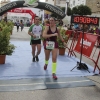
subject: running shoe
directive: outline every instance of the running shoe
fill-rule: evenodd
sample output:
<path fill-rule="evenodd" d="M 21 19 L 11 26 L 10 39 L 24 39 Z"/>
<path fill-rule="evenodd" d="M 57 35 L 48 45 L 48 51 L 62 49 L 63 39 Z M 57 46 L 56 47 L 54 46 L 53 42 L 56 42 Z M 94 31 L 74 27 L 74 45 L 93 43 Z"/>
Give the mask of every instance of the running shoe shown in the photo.
<path fill-rule="evenodd" d="M 53 79 L 56 80 L 57 80 L 57 77 L 55 73 L 53 73 L 52 76 Z"/>
<path fill-rule="evenodd" d="M 36 60 L 38 63 L 39 60 L 38 56 L 36 56 Z"/>
<path fill-rule="evenodd" d="M 48 69 L 47 68 L 47 64 L 44 65 L 44 70 Z"/>
<path fill-rule="evenodd" d="M 32 61 L 35 62 L 35 57 L 33 57 Z"/>

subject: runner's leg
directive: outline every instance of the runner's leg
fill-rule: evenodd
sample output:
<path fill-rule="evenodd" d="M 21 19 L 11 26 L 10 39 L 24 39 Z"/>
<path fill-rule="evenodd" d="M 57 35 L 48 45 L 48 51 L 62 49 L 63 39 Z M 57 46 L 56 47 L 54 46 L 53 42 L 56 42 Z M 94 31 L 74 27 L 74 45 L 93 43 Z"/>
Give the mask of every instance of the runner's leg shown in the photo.
<path fill-rule="evenodd" d="M 35 62 L 35 56 L 36 44 L 34 44 L 30 45 L 32 46 L 32 52 L 33 58 L 33 62 Z"/>
<path fill-rule="evenodd" d="M 56 71 L 57 64 L 57 60 L 58 48 L 54 48 L 52 51 L 52 73 L 53 79 L 57 80 Z"/>
<path fill-rule="evenodd" d="M 37 44 L 37 52 L 36 57 L 36 61 L 39 61 L 38 55 L 41 53 L 41 44 Z"/>
<path fill-rule="evenodd" d="M 44 53 L 45 51 L 45 61 L 44 70 L 48 69 L 47 68 L 48 63 L 50 55 L 50 50 L 46 50 L 45 48 Z"/>

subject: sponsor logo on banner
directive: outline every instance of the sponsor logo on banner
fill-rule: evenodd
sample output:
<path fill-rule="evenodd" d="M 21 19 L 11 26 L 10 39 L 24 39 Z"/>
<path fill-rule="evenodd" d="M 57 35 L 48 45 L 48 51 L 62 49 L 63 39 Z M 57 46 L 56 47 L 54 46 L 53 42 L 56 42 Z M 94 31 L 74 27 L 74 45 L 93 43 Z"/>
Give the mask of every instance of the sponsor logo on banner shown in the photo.
<path fill-rule="evenodd" d="M 12 8 L 18 4 L 15 2 L 11 2 L 13 3 L 10 3 L 6 5 L 4 5 L 4 6 L 0 8 L 0 13 L 4 12 L 5 11 Z"/>
<path fill-rule="evenodd" d="M 63 12 L 59 9 L 54 8 L 52 5 L 47 4 L 46 3 L 45 8 L 47 8 L 61 16 L 64 16 Z"/>
<path fill-rule="evenodd" d="M 84 35 L 83 42 L 83 47 L 82 54 L 86 56 L 90 57 L 91 54 L 94 46 L 97 39 L 97 36 L 92 34 L 85 33 Z M 80 53 L 81 53 L 82 41 L 82 34 L 81 32 L 77 43 L 74 50 Z"/>
<path fill-rule="evenodd" d="M 14 12 L 18 13 L 22 13 L 24 11 L 21 9 L 14 9 Z"/>
<path fill-rule="evenodd" d="M 87 48 L 91 47 L 91 45 L 92 43 L 86 39 L 87 40 L 83 39 L 83 48 L 89 49 Z M 80 44 L 81 46 L 82 43 L 82 39 L 81 37 Z"/>
<path fill-rule="evenodd" d="M 23 0 L 26 2 L 22 5 L 26 6 L 31 7 L 37 7 L 38 5 L 38 1 L 40 0 Z"/>

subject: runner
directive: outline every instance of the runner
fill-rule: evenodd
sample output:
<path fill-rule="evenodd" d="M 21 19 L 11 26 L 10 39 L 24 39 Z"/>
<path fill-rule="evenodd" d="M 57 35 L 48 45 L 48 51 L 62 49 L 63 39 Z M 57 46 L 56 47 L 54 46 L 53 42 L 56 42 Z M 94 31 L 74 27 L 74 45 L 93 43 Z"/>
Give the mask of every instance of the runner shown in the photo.
<path fill-rule="evenodd" d="M 20 25 L 19 20 L 16 21 L 17 33 L 19 31 L 19 27 Z"/>
<path fill-rule="evenodd" d="M 22 31 L 24 27 L 23 20 L 21 20 L 20 23 L 21 31 Z"/>
<path fill-rule="evenodd" d="M 35 61 L 39 61 L 38 55 L 40 54 L 41 50 L 41 37 L 43 28 L 41 24 L 39 24 L 40 22 L 40 20 L 38 16 L 36 16 L 34 20 L 34 24 L 31 25 L 29 29 L 28 33 L 31 37 L 30 46 L 31 44 L 32 49 L 32 53 L 33 57 L 32 61 L 35 62 Z M 35 56 L 36 48 L 37 46 L 37 52 Z"/>
<path fill-rule="evenodd" d="M 43 38 L 45 38 L 44 46 L 45 52 L 45 61 L 44 70 L 48 69 L 47 68 L 50 55 L 51 50 L 52 52 L 52 76 L 54 80 L 57 80 L 56 71 L 57 62 L 56 64 L 57 60 L 58 48 L 57 36 L 58 37 L 61 39 L 65 46 L 66 46 L 66 44 L 61 36 L 59 32 L 60 30 L 56 27 L 56 23 L 55 18 L 51 17 L 49 20 L 50 24 L 50 26 L 46 26 L 46 27 L 43 33 Z"/>

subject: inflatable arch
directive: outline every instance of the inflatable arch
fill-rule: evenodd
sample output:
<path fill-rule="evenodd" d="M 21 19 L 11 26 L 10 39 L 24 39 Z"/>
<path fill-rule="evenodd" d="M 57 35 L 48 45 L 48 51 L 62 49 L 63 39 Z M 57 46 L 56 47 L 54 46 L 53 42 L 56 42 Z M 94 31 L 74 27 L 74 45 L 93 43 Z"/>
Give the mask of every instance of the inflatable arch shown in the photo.
<path fill-rule="evenodd" d="M 18 13 L 27 13 L 31 15 L 32 16 L 31 21 L 32 22 L 36 15 L 37 14 L 34 14 L 31 10 L 25 9 L 20 9 L 16 8 L 11 10 L 7 11 L 9 12 Z"/>
<path fill-rule="evenodd" d="M 33 8 L 31 7 L 36 8 L 47 10 L 51 12 L 56 14 L 57 16 L 58 14 L 58 18 L 63 19 L 66 15 L 65 14 L 60 8 L 47 3 L 41 2 L 38 1 L 40 0 L 24 0 L 22 1 L 17 1 L 11 2 L 5 5 L 0 8 L 0 16 L 1 16 L 8 11 L 15 8 L 24 7 L 30 7 Z"/>

